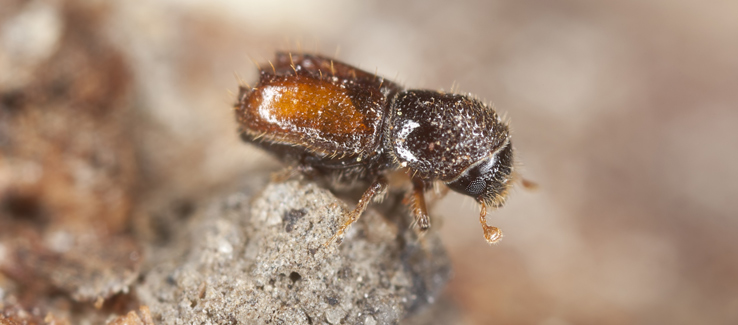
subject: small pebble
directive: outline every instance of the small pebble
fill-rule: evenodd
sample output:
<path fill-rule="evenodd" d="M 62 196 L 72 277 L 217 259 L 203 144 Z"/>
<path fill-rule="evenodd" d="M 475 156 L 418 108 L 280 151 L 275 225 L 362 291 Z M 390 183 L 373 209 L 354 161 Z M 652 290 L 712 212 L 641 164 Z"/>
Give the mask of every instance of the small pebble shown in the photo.
<path fill-rule="evenodd" d="M 334 324 L 339 324 L 342 318 L 344 317 L 345 313 L 342 309 L 338 308 L 333 308 L 335 309 L 331 309 L 326 312 L 326 318 L 329 323 Z"/>

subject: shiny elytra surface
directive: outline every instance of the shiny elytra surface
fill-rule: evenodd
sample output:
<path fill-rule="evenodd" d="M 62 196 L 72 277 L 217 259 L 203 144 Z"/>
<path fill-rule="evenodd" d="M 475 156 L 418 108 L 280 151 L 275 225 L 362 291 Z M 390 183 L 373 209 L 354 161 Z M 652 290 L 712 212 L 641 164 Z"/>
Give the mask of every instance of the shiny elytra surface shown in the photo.
<path fill-rule="evenodd" d="M 314 155 L 325 157 L 356 157 L 360 159 L 376 154 L 380 140 L 381 129 L 388 105 L 386 94 L 389 90 L 378 78 L 348 66 L 319 57 L 304 55 L 290 57 L 285 54 L 278 54 L 274 67 L 268 66 L 261 70 L 259 83 L 252 89 L 243 89 L 237 111 L 238 120 L 244 133 L 253 139 L 304 149 Z"/>

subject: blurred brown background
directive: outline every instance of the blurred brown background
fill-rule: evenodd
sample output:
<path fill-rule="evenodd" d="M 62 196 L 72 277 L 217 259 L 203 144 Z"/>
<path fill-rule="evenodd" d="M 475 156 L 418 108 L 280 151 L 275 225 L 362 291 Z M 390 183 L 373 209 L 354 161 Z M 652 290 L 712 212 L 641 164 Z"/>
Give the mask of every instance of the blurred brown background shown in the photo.
<path fill-rule="evenodd" d="M 505 240 L 491 248 L 483 241 L 476 205 L 452 193 L 435 208 L 435 231 L 441 232 L 454 262 L 455 275 L 445 295 L 457 305 L 466 324 L 738 324 L 738 204 L 733 197 L 738 191 L 738 5 L 733 1 L 639 1 L 597 2 L 570 0 L 465 2 L 428 1 L 415 3 L 323 1 L 160 1 L 106 3 L 99 1 L 103 31 L 122 52 L 132 70 L 136 118 L 132 128 L 139 145 L 142 174 L 149 178 L 148 200 L 202 196 L 276 164 L 268 156 L 239 142 L 231 108 L 237 84 L 234 72 L 250 83 L 257 77 L 254 62 L 265 62 L 277 50 L 317 51 L 396 80 L 408 87 L 468 91 L 490 102 L 511 119 L 514 141 L 524 175 L 540 185 L 538 192 L 515 191 L 505 208 L 491 214 L 489 222 L 505 231 Z M 28 1 L 13 10 L 25 13 L 23 29 L 12 30 L 19 21 L 3 21 L 1 47 L 18 49 L 0 55 L 3 87 L 21 81 L 17 56 L 29 62 L 58 45 L 59 1 Z"/>

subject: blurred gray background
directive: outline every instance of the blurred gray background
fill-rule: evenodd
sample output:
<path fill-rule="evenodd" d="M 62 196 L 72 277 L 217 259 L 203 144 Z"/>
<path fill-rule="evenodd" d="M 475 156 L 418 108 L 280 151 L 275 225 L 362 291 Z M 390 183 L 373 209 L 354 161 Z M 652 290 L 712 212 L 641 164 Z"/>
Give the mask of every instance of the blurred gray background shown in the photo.
<path fill-rule="evenodd" d="M 738 194 L 738 1 L 642 1 L 594 2 L 581 0 L 464 2 L 430 1 L 399 3 L 384 1 L 159 1 L 106 3 L 106 32 L 128 58 L 134 74 L 138 138 L 141 144 L 145 172 L 154 179 L 151 197 L 197 197 L 234 184 L 253 173 L 277 167 L 268 155 L 239 142 L 232 110 L 238 85 L 234 73 L 250 83 L 256 82 L 255 62 L 266 62 L 276 50 L 319 52 L 396 80 L 407 87 L 454 90 L 472 93 L 486 100 L 510 119 L 523 176 L 540 184 L 539 191 L 515 190 L 505 207 L 490 214 L 489 224 L 501 227 L 506 237 L 494 247 L 486 244 L 477 220 L 478 208 L 470 199 L 451 193 L 436 206 L 433 231 L 441 232 L 454 264 L 455 276 L 445 292 L 468 324 L 738 324 Z M 54 26 L 59 25 L 54 1 L 28 1 L 25 6 L 30 22 L 22 31 L 3 30 L 3 47 L 15 46 L 27 60 L 55 45 Z M 0 57 L 0 68 L 12 75 L 11 59 Z"/>

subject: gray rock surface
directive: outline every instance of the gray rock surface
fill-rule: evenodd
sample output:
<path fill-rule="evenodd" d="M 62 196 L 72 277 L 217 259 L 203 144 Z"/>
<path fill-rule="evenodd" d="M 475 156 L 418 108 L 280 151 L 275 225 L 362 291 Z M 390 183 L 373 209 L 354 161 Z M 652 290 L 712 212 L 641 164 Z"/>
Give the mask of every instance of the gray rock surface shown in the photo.
<path fill-rule="evenodd" d="M 296 181 L 270 184 L 253 198 L 248 190 L 234 193 L 217 199 L 192 219 L 189 232 L 190 250 L 168 261 L 156 261 L 137 291 L 141 303 L 149 306 L 154 319 L 166 324 L 392 324 L 417 313 L 434 302 L 450 275 L 450 262 L 438 238 L 431 232 L 420 239 L 408 226 L 409 216 L 395 211 L 396 218 L 385 218 L 370 208 L 347 232 L 342 243 L 322 247 L 339 227 L 349 207 L 330 192 L 312 183 Z"/>

